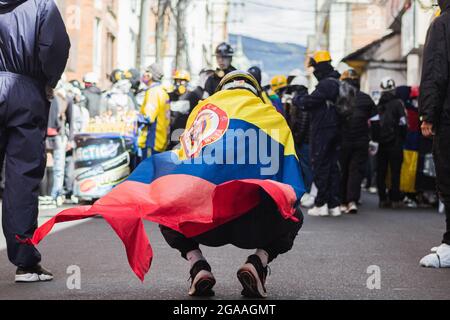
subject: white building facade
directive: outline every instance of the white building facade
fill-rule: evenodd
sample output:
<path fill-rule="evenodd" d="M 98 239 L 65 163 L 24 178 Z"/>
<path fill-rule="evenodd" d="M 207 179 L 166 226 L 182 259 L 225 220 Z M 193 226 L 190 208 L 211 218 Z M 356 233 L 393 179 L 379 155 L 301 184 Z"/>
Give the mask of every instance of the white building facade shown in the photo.
<path fill-rule="evenodd" d="M 118 0 L 118 28 L 119 26 L 117 44 L 117 58 L 118 68 L 121 69 L 137 68 L 137 63 L 138 45 L 140 29 L 140 20 L 141 0 Z"/>

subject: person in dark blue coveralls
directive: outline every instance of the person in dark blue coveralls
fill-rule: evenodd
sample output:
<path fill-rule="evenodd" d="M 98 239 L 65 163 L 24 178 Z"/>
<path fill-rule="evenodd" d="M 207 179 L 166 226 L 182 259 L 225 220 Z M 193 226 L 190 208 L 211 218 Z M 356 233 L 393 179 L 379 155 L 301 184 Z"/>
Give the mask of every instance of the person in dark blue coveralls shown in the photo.
<path fill-rule="evenodd" d="M 54 276 L 40 265 L 41 256 L 30 240 L 37 226 L 39 185 L 43 177 L 46 164 L 45 143 L 50 102 L 53 96 L 53 92 L 64 71 L 69 56 L 70 42 L 62 17 L 53 0 L 0 0 L 0 163 L 6 160 L 6 176 L 2 207 L 2 225 L 7 244 L 7 251 L 9 259 L 17 268 L 15 280 L 19 282 L 51 281 Z"/>
<path fill-rule="evenodd" d="M 319 82 L 314 92 L 310 95 L 298 96 L 292 100 L 294 105 L 309 112 L 311 116 L 311 130 L 310 141 L 311 163 L 314 177 L 313 179 L 318 191 L 314 208 L 310 209 L 308 214 L 312 216 L 327 216 L 331 215 L 336 217 L 341 215 L 340 204 L 340 172 L 338 163 L 340 144 L 340 121 L 335 104 L 339 96 L 340 86 L 339 79 L 340 75 L 333 67 L 331 63 L 331 57 L 328 51 L 317 51 L 311 59 L 311 66 L 314 67 L 314 74 Z"/>

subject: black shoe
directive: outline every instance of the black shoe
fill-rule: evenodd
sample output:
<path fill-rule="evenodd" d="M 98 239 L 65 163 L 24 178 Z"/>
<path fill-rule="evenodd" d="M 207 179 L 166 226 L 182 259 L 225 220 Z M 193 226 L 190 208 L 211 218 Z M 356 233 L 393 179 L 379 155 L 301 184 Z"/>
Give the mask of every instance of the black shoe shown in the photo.
<path fill-rule="evenodd" d="M 200 297 L 211 297 L 215 295 L 215 293 L 212 289 L 216 283 L 216 280 L 211 272 L 211 268 L 209 264 L 205 260 L 200 260 L 195 264 L 190 271 L 191 279 L 192 279 L 191 286 L 189 292 L 189 296 Z"/>
<path fill-rule="evenodd" d="M 266 280 L 268 273 L 268 267 L 263 267 L 261 260 L 257 255 L 251 255 L 248 259 L 245 265 L 240 268 L 237 274 L 239 280 L 243 287 L 242 296 L 249 298 L 267 298 L 267 291 L 265 287 Z"/>
<path fill-rule="evenodd" d="M 401 209 L 405 208 L 405 203 L 402 201 L 395 201 L 397 202 L 392 202 L 392 209 Z"/>
<path fill-rule="evenodd" d="M 26 283 L 41 282 L 45 282 L 52 281 L 53 279 L 53 274 L 50 272 L 44 269 L 41 265 L 37 265 L 36 267 L 30 268 L 17 268 L 16 274 L 15 277 L 15 282 L 18 283 Z"/>

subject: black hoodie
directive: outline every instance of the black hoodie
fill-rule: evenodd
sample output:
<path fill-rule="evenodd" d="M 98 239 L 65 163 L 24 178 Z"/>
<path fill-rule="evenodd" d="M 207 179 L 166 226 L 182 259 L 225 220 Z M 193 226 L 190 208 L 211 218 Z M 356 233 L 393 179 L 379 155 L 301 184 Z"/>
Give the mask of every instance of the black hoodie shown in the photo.
<path fill-rule="evenodd" d="M 313 141 L 316 137 L 320 137 L 322 129 L 330 128 L 336 130 L 340 124 L 340 121 L 334 104 L 338 98 L 340 85 L 338 79 L 340 78 L 340 74 L 331 67 L 331 65 L 327 66 L 323 65 L 323 68 L 317 69 L 315 74 L 318 78 L 319 82 L 315 90 L 312 94 L 294 99 L 293 104 L 309 112 L 311 116 L 311 138 Z"/>
<path fill-rule="evenodd" d="M 344 145 L 357 146 L 368 146 L 370 138 L 369 119 L 370 119 L 378 114 L 376 105 L 375 104 L 370 96 L 360 90 L 360 83 L 356 80 L 353 81 L 345 80 L 357 89 L 355 104 L 355 107 L 350 117 L 343 121 L 342 129 L 343 143 Z"/>
<path fill-rule="evenodd" d="M 450 1 L 448 0 L 438 0 L 439 7 L 440 7 L 442 12 L 449 10 L 450 8 Z"/>
<path fill-rule="evenodd" d="M 449 50 L 450 46 L 450 0 L 438 0 L 439 4 L 442 10 L 441 16 L 435 19 L 429 28 L 426 42 L 424 48 L 421 85 L 420 88 L 419 107 L 419 111 L 422 121 L 426 121 L 432 123 L 436 126 L 443 125 L 450 126 L 450 73 L 450 54 Z"/>
<path fill-rule="evenodd" d="M 377 142 L 384 145 L 396 145 L 394 146 L 402 147 L 407 135 L 407 119 L 406 110 L 402 100 L 397 97 L 393 92 L 386 92 L 381 95 L 378 107 L 378 112 L 380 116 L 379 133 L 374 137 Z"/>

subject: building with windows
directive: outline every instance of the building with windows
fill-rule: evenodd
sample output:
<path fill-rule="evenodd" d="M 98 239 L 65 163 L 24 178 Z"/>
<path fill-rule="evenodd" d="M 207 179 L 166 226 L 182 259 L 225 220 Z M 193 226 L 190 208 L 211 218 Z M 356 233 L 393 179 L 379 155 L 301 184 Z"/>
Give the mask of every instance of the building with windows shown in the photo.
<path fill-rule="evenodd" d="M 399 85 L 418 85 L 420 81 L 422 58 L 422 53 L 428 27 L 436 12 L 433 0 L 317 0 L 317 29 L 316 36 L 311 38 L 309 46 L 311 52 L 317 49 L 325 49 L 330 51 L 335 65 L 345 69 L 346 64 L 358 70 L 362 75 L 362 89 L 375 95 L 379 89 L 380 80 L 387 75 L 393 77 Z"/>
<path fill-rule="evenodd" d="M 99 86 L 106 88 L 110 85 L 109 76 L 114 69 L 134 67 L 136 63 L 139 28 L 140 0 L 56 0 L 65 21 L 72 45 L 66 73 L 67 80 L 76 79 L 80 81 L 85 73 L 95 72 L 100 80 Z"/>

